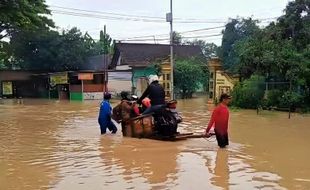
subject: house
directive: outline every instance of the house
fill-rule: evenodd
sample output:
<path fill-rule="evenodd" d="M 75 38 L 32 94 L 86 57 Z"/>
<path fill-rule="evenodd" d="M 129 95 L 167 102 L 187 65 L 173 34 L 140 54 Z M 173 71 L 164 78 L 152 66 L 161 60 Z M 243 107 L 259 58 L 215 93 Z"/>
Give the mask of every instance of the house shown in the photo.
<path fill-rule="evenodd" d="M 103 94 L 107 87 L 107 73 L 108 66 L 111 61 L 110 56 L 100 55 L 91 57 L 76 71 L 55 72 L 41 71 L 30 71 L 12 70 L 6 71 L 4 70 L 0 71 L 0 96 L 10 98 L 16 97 L 47 98 L 66 100 L 77 100 L 81 101 L 84 100 L 103 99 Z"/>
<path fill-rule="evenodd" d="M 108 73 L 108 88 L 109 92 L 115 95 L 120 94 L 121 91 L 124 91 L 131 92 L 131 87 L 132 73 L 130 68 L 126 65 L 122 66 L 118 66 L 117 69 L 110 69 Z"/>
<path fill-rule="evenodd" d="M 0 97 L 9 98 L 19 98 L 23 97 L 40 98 L 44 98 L 48 97 L 48 78 L 46 77 L 40 76 L 37 74 L 42 73 L 46 72 L 44 71 L 31 71 L 11 70 L 0 70 Z"/>
<path fill-rule="evenodd" d="M 70 72 L 68 79 L 68 86 L 67 86 L 69 90 L 68 95 L 70 100 L 76 100 L 80 101 L 87 100 L 102 100 L 104 92 L 108 90 L 107 88 L 108 78 L 108 66 L 111 61 L 110 55 L 99 55 L 95 56 L 89 58 L 86 63 L 81 66 L 79 70 Z"/>
<path fill-rule="evenodd" d="M 115 51 L 110 68 L 114 67 L 118 70 L 118 67 L 126 65 L 130 68 L 132 73 L 131 82 L 131 87 L 132 92 L 140 96 L 147 87 L 147 82 L 146 77 L 152 74 L 158 74 L 158 68 L 156 68 L 155 64 L 160 65 L 161 74 L 160 81 L 163 85 L 165 87 L 166 95 L 169 96 L 171 84 L 170 69 L 170 45 L 162 44 L 152 44 L 130 43 L 115 43 Z M 188 45 L 174 45 L 174 53 L 175 59 L 182 59 L 200 56 L 203 57 L 202 49 L 198 46 Z"/>
<path fill-rule="evenodd" d="M 225 93 L 230 94 L 232 91 L 234 87 L 239 80 L 239 77 L 237 76 L 232 75 L 228 73 L 223 70 L 221 60 L 218 58 L 211 58 L 208 63 L 209 73 L 210 71 L 209 82 L 209 98 L 210 102 L 217 102 L 222 94 Z"/>

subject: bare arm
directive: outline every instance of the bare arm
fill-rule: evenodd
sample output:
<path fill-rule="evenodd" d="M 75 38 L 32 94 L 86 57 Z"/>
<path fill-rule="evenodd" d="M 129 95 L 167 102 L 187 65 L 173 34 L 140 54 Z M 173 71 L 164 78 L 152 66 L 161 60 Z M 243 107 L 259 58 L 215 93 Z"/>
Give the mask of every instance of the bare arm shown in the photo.
<path fill-rule="evenodd" d="M 213 112 L 210 120 L 208 124 L 208 126 L 206 130 L 206 133 L 209 133 L 210 129 L 211 129 L 215 122 L 215 119 L 217 114 L 215 113 L 217 113 L 217 109 L 215 108 Z"/>

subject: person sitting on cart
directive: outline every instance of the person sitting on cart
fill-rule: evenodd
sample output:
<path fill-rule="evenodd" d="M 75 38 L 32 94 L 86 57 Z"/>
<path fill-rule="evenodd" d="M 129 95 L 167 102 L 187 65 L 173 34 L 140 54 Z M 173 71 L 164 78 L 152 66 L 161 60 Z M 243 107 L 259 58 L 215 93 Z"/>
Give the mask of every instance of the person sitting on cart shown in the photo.
<path fill-rule="evenodd" d="M 127 122 L 130 118 L 138 116 L 138 114 L 134 112 L 133 105 L 130 99 L 128 98 L 129 94 L 128 92 L 122 91 L 121 94 L 121 101 L 118 105 L 113 108 L 113 119 L 117 121 L 119 123 L 121 123 L 123 135 L 126 136 L 125 133 L 125 127 Z"/>
<path fill-rule="evenodd" d="M 161 109 L 162 109 L 165 104 L 165 93 L 164 89 L 159 83 L 159 79 L 157 75 L 150 75 L 148 79 L 149 79 L 149 85 L 137 102 L 139 103 L 137 104 L 141 104 L 144 98 L 148 97 L 151 101 L 151 106 L 145 110 L 142 114 L 143 115 L 153 113 Z"/>

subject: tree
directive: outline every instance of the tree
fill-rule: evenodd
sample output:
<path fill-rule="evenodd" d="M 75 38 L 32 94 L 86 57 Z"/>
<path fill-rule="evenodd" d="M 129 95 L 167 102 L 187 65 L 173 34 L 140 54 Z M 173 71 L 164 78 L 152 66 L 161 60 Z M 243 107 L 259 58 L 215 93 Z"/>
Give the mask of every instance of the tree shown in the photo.
<path fill-rule="evenodd" d="M 196 40 L 191 41 L 187 41 L 186 44 L 191 45 L 197 45 L 201 47 L 199 48 L 201 48 L 204 55 L 207 59 L 211 59 L 209 58 L 218 56 L 218 51 L 219 49 L 217 45 L 213 43 L 207 43 L 206 41 L 202 40 L 194 39 Z"/>
<path fill-rule="evenodd" d="M 182 98 L 191 98 L 193 93 L 198 89 L 200 84 L 203 84 L 208 77 L 208 74 L 204 72 L 202 68 L 204 66 L 196 59 L 192 58 L 192 59 L 181 60 L 177 60 L 175 64 L 174 79 L 176 91 L 177 89 L 181 95 Z"/>
<path fill-rule="evenodd" d="M 6 42 L 0 41 L 0 69 L 6 69 L 10 67 L 9 58 L 11 57 L 10 46 L 8 42 Z"/>
<path fill-rule="evenodd" d="M 173 43 L 174 45 L 178 45 L 182 44 L 182 37 L 180 33 L 173 31 Z"/>
<path fill-rule="evenodd" d="M 251 78 L 244 81 L 236 86 L 233 91 L 233 105 L 242 108 L 249 108 L 253 109 L 257 108 L 257 106 L 261 104 L 264 94 L 264 89 L 265 91 L 264 84 L 265 78 L 261 76 L 256 75 L 252 75 Z"/>
<path fill-rule="evenodd" d="M 288 88 L 282 92 L 285 96 L 280 102 L 278 106 L 284 102 L 293 102 L 296 106 L 296 101 L 303 102 L 299 100 L 302 98 L 306 104 L 310 105 L 309 97 L 310 87 L 310 18 L 310 0 L 296 0 L 288 3 L 284 15 L 280 17 L 277 21 L 262 29 L 256 30 L 246 37 L 236 42 L 233 49 L 237 58 L 236 61 L 236 69 L 244 79 L 250 78 L 253 74 L 257 74 L 265 76 L 267 81 L 269 80 L 285 82 L 290 82 L 292 85 L 292 90 L 290 93 Z M 296 93 L 303 96 L 303 97 L 297 96 Z"/>
<path fill-rule="evenodd" d="M 63 31 L 61 35 L 55 31 L 44 30 L 46 31 L 26 31 L 14 33 L 11 39 L 11 45 L 13 56 L 18 60 L 19 66 L 23 69 L 41 70 L 54 71 L 59 71 L 78 70 L 81 65 L 85 63 L 87 58 L 90 56 L 95 55 L 95 51 L 94 44 L 91 39 L 85 36 L 76 28 L 69 29 L 71 30 Z"/>
<path fill-rule="evenodd" d="M 0 40 L 5 37 L 9 37 L 16 32 L 23 30 L 32 30 L 45 29 L 49 27 L 53 27 L 54 25 L 53 21 L 42 15 L 50 14 L 50 12 L 47 8 L 47 5 L 45 4 L 45 0 L 1 0 L 0 3 Z"/>
<path fill-rule="evenodd" d="M 235 65 L 238 61 L 238 57 L 236 54 L 235 47 L 237 43 L 241 40 L 253 35 L 258 31 L 259 31 L 259 27 L 257 25 L 257 21 L 252 19 L 253 18 L 250 18 L 246 19 L 241 19 L 243 20 L 236 19 L 232 19 L 228 24 L 227 23 L 223 32 L 223 36 L 221 50 L 220 56 L 222 59 L 224 63 L 224 68 L 227 69 L 234 70 Z"/>
<path fill-rule="evenodd" d="M 112 54 L 114 49 L 114 42 L 107 32 L 105 35 L 101 29 L 100 34 L 100 39 L 97 43 L 96 46 L 96 50 L 98 54 Z"/>

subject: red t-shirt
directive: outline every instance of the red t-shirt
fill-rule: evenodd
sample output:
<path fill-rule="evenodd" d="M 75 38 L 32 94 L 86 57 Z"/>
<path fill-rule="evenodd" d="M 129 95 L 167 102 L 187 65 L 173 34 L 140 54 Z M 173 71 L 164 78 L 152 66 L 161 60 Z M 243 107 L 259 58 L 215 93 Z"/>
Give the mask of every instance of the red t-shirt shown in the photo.
<path fill-rule="evenodd" d="M 213 111 L 211 118 L 211 119 L 209 122 L 208 126 L 206 130 L 206 132 L 210 132 L 209 131 L 212 127 L 214 124 L 214 129 L 216 133 L 223 134 L 227 134 L 228 129 L 229 111 L 227 106 L 223 104 L 219 104 Z"/>

